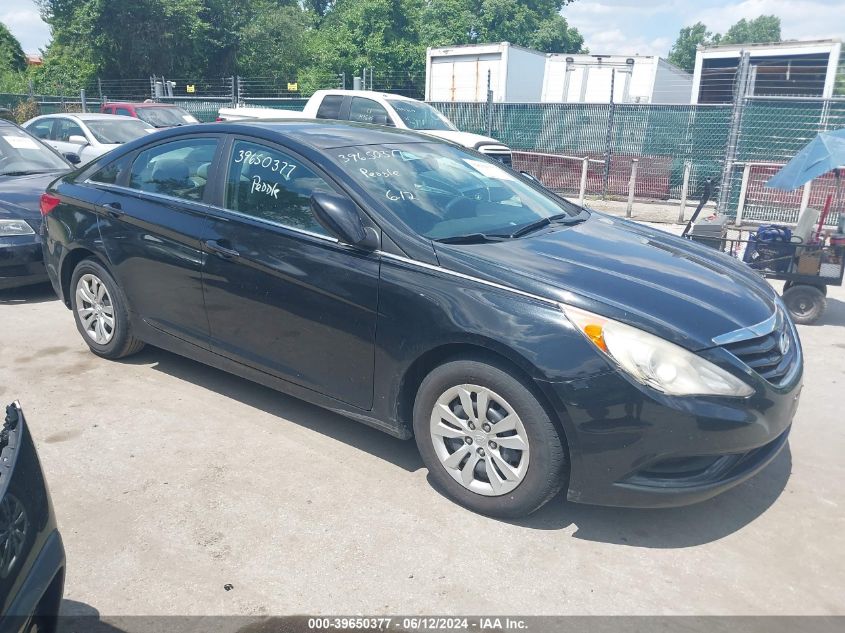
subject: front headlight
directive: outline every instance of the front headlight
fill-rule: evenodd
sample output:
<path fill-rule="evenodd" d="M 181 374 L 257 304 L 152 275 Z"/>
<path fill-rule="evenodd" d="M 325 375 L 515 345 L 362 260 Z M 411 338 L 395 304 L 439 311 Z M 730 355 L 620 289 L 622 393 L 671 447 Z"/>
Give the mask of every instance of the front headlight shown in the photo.
<path fill-rule="evenodd" d="M 728 372 L 697 355 L 675 344 L 636 328 L 571 306 L 561 306 L 567 317 L 585 337 L 627 373 L 639 382 L 669 395 L 681 396 L 694 395 L 713 395 L 743 397 L 753 394 L 754 390 L 748 385 Z"/>
<path fill-rule="evenodd" d="M 34 231 L 29 224 L 22 220 L 14 219 L 0 219 L 0 237 L 24 235 L 34 234 Z"/>

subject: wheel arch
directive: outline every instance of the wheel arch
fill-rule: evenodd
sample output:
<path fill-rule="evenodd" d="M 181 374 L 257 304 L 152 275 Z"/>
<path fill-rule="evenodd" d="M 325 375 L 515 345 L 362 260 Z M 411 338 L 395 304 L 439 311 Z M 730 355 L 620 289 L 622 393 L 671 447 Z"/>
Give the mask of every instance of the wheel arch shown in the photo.
<path fill-rule="evenodd" d="M 512 351 L 502 347 L 494 341 L 462 341 L 442 344 L 426 351 L 414 360 L 403 374 L 398 391 L 397 406 L 397 420 L 408 431 L 409 437 L 413 437 L 413 412 L 416 395 L 423 380 L 436 367 L 453 360 L 473 360 L 487 363 L 509 372 L 523 380 L 546 411 L 560 434 L 570 462 L 571 458 L 568 437 L 565 408 L 561 402 L 553 401 L 553 396 L 543 389 L 539 381 L 535 379 L 533 368 L 528 360 Z"/>
<path fill-rule="evenodd" d="M 95 252 L 84 247 L 78 247 L 68 252 L 62 260 L 60 272 L 60 283 L 62 294 L 62 299 L 66 307 L 71 308 L 70 285 L 74 270 L 80 262 L 86 259 L 94 259 L 98 263 L 111 272 L 107 261 Z"/>

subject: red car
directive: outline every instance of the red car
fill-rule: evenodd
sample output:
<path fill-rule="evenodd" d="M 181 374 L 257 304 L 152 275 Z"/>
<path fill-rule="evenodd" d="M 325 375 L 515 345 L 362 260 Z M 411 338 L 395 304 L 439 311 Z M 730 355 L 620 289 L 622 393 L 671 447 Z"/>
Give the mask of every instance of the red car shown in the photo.
<path fill-rule="evenodd" d="M 190 124 L 199 123 L 198 119 L 185 110 L 174 105 L 151 102 L 134 103 L 130 102 L 107 102 L 101 106 L 101 112 L 111 114 L 128 116 L 141 119 L 157 128 L 166 128 Z"/>

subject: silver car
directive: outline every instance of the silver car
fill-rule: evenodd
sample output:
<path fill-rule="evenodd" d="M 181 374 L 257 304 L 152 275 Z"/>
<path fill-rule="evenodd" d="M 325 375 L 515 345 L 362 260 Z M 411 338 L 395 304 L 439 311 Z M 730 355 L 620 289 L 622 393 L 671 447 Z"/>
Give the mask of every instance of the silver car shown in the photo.
<path fill-rule="evenodd" d="M 71 153 L 79 155 L 82 163 L 86 163 L 120 145 L 155 131 L 153 126 L 138 119 L 108 114 L 94 113 L 76 113 L 72 114 L 49 114 L 36 117 L 22 124 L 26 130 L 64 155 Z"/>

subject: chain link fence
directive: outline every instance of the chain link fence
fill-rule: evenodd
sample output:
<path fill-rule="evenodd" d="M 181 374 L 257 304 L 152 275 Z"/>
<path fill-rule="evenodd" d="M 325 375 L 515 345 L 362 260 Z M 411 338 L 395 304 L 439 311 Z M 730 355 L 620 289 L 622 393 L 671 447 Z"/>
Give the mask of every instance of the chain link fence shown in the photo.
<path fill-rule="evenodd" d="M 737 69 L 708 78 L 710 91 L 716 83 L 725 103 L 696 105 L 644 103 L 511 103 L 495 102 L 492 94 L 483 102 L 431 102 L 461 130 L 493 137 L 512 148 L 514 168 L 530 172 L 550 188 L 567 195 L 625 199 L 632 194 L 635 200 L 677 203 L 698 200 L 708 179 L 713 181 L 714 198 L 723 212 L 739 220 L 794 222 L 803 207 L 822 207 L 835 188 L 832 175 L 818 179 L 808 188 L 794 192 L 780 192 L 766 188 L 764 182 L 820 131 L 845 128 L 845 98 L 821 98 L 759 96 L 771 88 L 756 74 L 752 85 L 739 63 Z M 152 77 L 134 80 L 96 80 L 74 95 L 0 94 L 0 106 L 12 109 L 22 102 L 35 103 L 39 112 L 97 111 L 104 100 L 152 100 L 181 106 L 202 121 L 213 121 L 221 107 L 240 105 L 299 110 L 314 91 L 323 88 L 362 88 L 421 98 L 425 88 L 424 77 L 407 72 L 364 69 L 359 79 L 341 73 L 290 77 L 231 77 L 208 79 Z M 835 225 L 837 215 L 834 211 L 827 221 Z"/>

